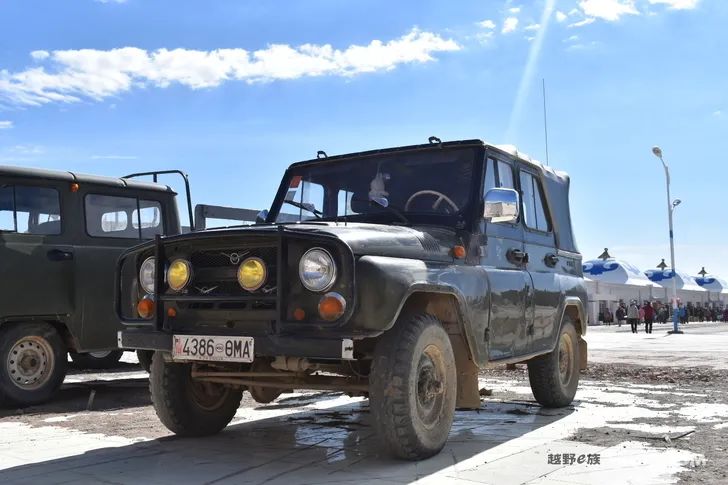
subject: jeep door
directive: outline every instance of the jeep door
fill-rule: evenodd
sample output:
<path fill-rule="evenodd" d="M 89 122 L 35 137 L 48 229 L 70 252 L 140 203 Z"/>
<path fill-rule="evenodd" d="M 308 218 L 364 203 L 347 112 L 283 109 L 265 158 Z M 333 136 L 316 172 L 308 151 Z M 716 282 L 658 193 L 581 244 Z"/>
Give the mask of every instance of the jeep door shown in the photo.
<path fill-rule="evenodd" d="M 485 245 L 481 247 L 481 264 L 487 272 L 490 288 L 490 314 L 488 336 L 488 350 L 489 360 L 505 359 L 513 356 L 515 351 L 524 345 L 525 333 L 526 302 L 530 291 L 530 277 L 525 269 L 524 258 L 523 228 L 519 220 L 513 223 L 500 223 L 482 222 L 485 237 Z M 490 155 L 486 162 L 484 193 L 493 187 L 514 188 L 514 168 L 510 160 L 494 158 Z"/>
<path fill-rule="evenodd" d="M 68 207 L 73 204 L 69 182 L 45 180 L 31 177 L 5 177 L 0 180 L 0 291 L 0 322 L 18 318 L 47 316 L 52 319 L 65 321 L 74 312 L 73 291 L 73 252 L 72 245 L 74 229 L 74 219 L 68 216 Z"/>
<path fill-rule="evenodd" d="M 548 209 L 541 181 L 536 170 L 522 164 L 519 168 L 519 182 L 522 206 L 521 211 L 524 228 L 524 238 L 525 250 L 528 255 L 527 269 L 531 277 L 534 291 L 528 310 L 528 323 L 526 330 L 528 345 L 517 349 L 518 355 L 549 350 L 552 345 L 554 326 L 558 325 L 556 311 L 560 307 L 561 293 L 557 270 L 559 262 L 551 216 Z"/>
<path fill-rule="evenodd" d="M 82 337 L 79 351 L 105 350 L 117 346 L 116 332 L 122 328 L 114 308 L 115 275 L 118 258 L 125 249 L 153 238 L 155 234 L 163 234 L 168 222 L 163 209 L 167 200 L 162 192 L 145 193 L 122 187 L 96 186 L 90 184 L 81 188 L 80 197 L 84 223 L 82 239 L 76 249 L 76 287 L 78 291 L 78 306 L 81 310 L 82 326 Z"/>

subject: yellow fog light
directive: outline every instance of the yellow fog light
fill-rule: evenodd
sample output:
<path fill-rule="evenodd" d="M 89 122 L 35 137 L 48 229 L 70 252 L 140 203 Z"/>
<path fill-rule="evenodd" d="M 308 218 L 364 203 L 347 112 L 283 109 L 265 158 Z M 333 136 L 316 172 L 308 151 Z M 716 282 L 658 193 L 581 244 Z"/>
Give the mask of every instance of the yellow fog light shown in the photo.
<path fill-rule="evenodd" d="M 167 282 L 170 288 L 175 291 L 179 291 L 185 288 L 190 281 L 192 272 L 190 263 L 183 259 L 177 259 L 171 263 L 167 272 Z"/>
<path fill-rule="evenodd" d="M 242 288 L 248 291 L 254 291 L 260 288 L 265 282 L 267 275 L 267 271 L 265 263 L 259 258 L 255 257 L 251 257 L 244 260 L 239 267 L 237 275 L 238 281 Z"/>

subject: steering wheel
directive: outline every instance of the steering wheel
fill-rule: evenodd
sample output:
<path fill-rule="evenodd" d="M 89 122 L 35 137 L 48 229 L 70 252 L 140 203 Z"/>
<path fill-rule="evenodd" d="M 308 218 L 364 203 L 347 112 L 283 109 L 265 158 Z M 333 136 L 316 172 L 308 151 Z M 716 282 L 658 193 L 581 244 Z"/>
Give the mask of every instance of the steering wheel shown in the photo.
<path fill-rule="evenodd" d="M 414 199 L 426 195 L 430 195 L 438 197 L 432 207 L 433 210 L 437 210 L 440 205 L 443 201 L 447 202 L 454 210 L 455 212 L 459 212 L 459 207 L 446 195 L 434 190 L 421 190 L 411 195 L 407 201 L 404 208 L 405 211 L 408 211 L 410 206 Z"/>

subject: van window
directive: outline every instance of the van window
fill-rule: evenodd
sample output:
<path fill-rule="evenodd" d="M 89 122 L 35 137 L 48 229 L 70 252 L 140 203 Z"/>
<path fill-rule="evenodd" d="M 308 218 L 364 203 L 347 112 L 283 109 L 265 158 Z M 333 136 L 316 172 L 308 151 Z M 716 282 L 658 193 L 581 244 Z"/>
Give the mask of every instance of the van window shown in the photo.
<path fill-rule="evenodd" d="M 523 214 L 525 223 L 527 227 L 548 233 L 551 229 L 550 222 L 546 214 L 543 195 L 539 181 L 531 173 L 520 171 L 520 179 L 523 202 Z"/>
<path fill-rule="evenodd" d="M 163 234 L 163 225 L 161 207 L 160 202 L 139 199 L 131 197 L 123 197 L 98 194 L 87 194 L 85 198 L 86 225 L 87 233 L 93 237 L 133 239 L 151 239 L 157 234 Z"/>
<path fill-rule="evenodd" d="M 61 234 L 60 196 L 58 191 L 52 188 L 17 185 L 1 185 L 0 190 L 0 232 L 12 232 L 22 234 L 47 235 L 56 235 Z"/>

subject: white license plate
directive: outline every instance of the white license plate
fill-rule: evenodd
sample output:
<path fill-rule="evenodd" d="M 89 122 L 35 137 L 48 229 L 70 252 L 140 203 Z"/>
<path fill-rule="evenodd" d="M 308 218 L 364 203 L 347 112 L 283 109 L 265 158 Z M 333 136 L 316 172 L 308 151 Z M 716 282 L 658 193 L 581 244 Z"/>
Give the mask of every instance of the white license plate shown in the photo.
<path fill-rule="evenodd" d="M 254 358 L 254 339 L 249 337 L 206 336 L 201 335 L 173 335 L 173 360 L 191 360 L 237 362 L 250 363 Z"/>

